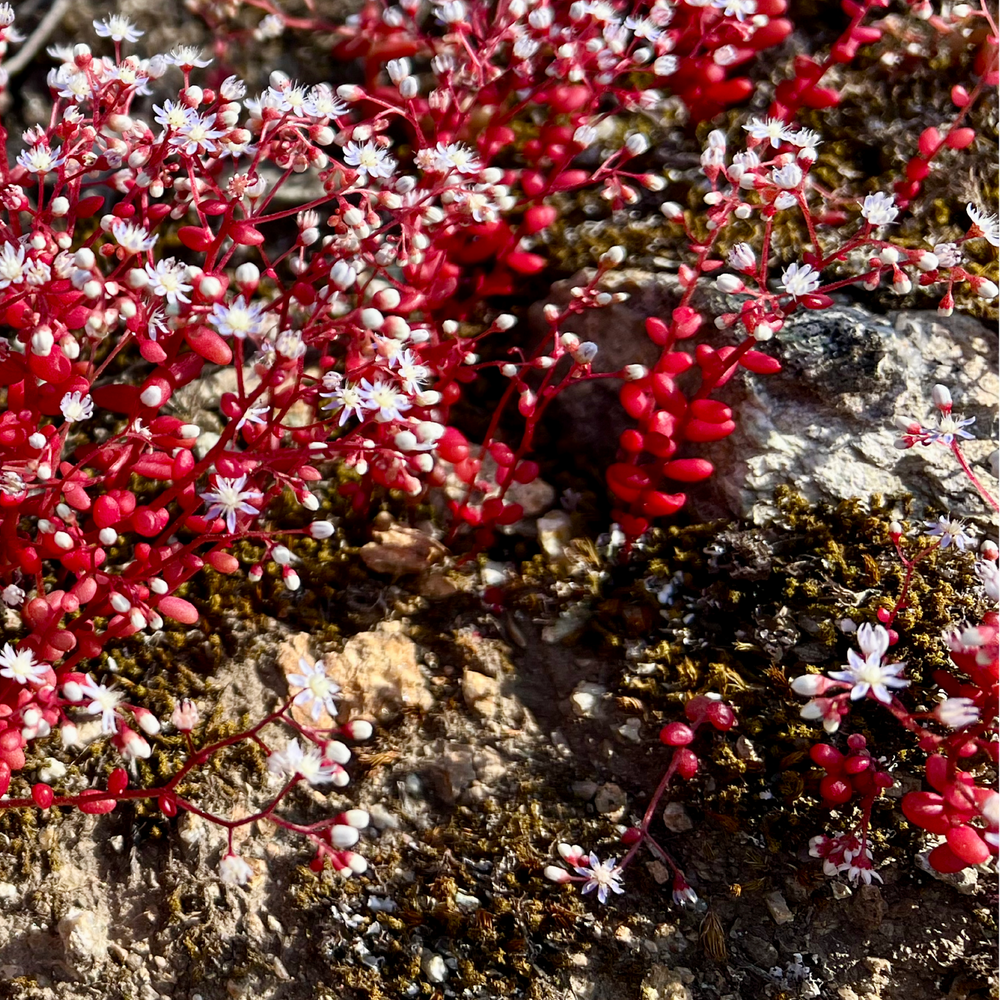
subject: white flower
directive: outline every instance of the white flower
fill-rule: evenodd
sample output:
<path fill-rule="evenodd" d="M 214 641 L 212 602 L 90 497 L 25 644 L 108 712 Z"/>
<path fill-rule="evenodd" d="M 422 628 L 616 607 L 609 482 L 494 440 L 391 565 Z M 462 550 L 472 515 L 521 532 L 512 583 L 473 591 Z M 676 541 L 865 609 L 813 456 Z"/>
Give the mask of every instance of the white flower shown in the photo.
<path fill-rule="evenodd" d="M 967 213 L 972 221 L 974 229 L 978 231 L 976 235 L 985 238 L 993 247 L 1000 247 L 1000 223 L 996 214 L 987 212 L 970 203 L 966 209 Z"/>
<path fill-rule="evenodd" d="M 165 100 L 162 106 L 152 105 L 155 113 L 154 120 L 165 129 L 174 130 L 180 129 L 187 125 L 195 115 L 193 109 L 179 104 L 175 104 L 169 100 Z"/>
<path fill-rule="evenodd" d="M 804 176 L 802 169 L 797 163 L 790 163 L 780 168 L 777 168 L 772 171 L 771 180 L 776 186 L 782 189 L 794 189 L 800 185 Z"/>
<path fill-rule="evenodd" d="M 188 156 L 192 156 L 200 152 L 213 152 L 218 148 L 218 144 L 215 140 L 225 135 L 225 130 L 213 128 L 216 120 L 216 115 L 205 117 L 193 113 L 184 125 L 178 127 L 176 133 L 170 137 L 170 145 L 182 151 Z"/>
<path fill-rule="evenodd" d="M 260 333 L 263 327 L 263 305 L 256 303 L 247 303 L 241 295 L 229 306 L 219 303 L 215 304 L 208 321 L 223 336 L 233 336 L 241 340 Z"/>
<path fill-rule="evenodd" d="M 284 751 L 274 752 L 268 757 L 268 770 L 273 775 L 289 779 L 297 774 L 311 785 L 329 784 L 334 782 L 337 766 L 331 761 L 324 760 L 318 748 L 314 747 L 304 753 L 299 744 L 298 738 L 293 738 L 287 745 Z"/>
<path fill-rule="evenodd" d="M 113 14 L 101 21 L 94 20 L 93 24 L 96 34 L 100 37 L 109 37 L 115 42 L 127 41 L 134 44 L 145 32 L 137 29 L 127 18 L 118 14 Z"/>
<path fill-rule="evenodd" d="M 862 205 L 861 213 L 867 222 L 874 226 L 882 226 L 893 222 L 898 214 L 898 210 L 894 203 L 894 196 L 888 196 L 881 192 L 877 192 L 866 196 Z"/>
<path fill-rule="evenodd" d="M 756 12 L 757 6 L 756 0 L 712 0 L 712 6 L 723 10 L 724 15 L 735 17 L 738 21 L 743 22 L 748 15 L 752 15 Z"/>
<path fill-rule="evenodd" d="M 70 423 L 86 420 L 92 417 L 94 410 L 93 400 L 90 395 L 77 391 L 64 395 L 60 401 L 60 409 L 65 419 Z"/>
<path fill-rule="evenodd" d="M 145 271 L 150 280 L 149 287 L 154 294 L 165 298 L 168 303 L 175 305 L 180 302 L 189 303 L 190 299 L 187 294 L 192 286 L 185 280 L 187 276 L 186 267 L 182 262 L 172 258 L 166 258 L 157 262 L 155 269 L 149 262 L 145 266 Z"/>
<path fill-rule="evenodd" d="M 994 602 L 1000 601 L 1000 571 L 997 560 L 980 559 L 976 562 L 974 570 L 984 587 L 987 597 Z"/>
<path fill-rule="evenodd" d="M 975 547 L 975 539 L 967 533 L 965 524 L 961 520 L 952 519 L 945 515 L 941 515 L 937 522 L 925 522 L 925 526 L 929 535 L 941 538 L 940 547 L 943 550 L 954 544 L 960 551 L 965 551 L 967 547 Z"/>
<path fill-rule="evenodd" d="M 209 506 L 205 516 L 210 520 L 223 514 L 229 533 L 236 531 L 236 515 L 241 512 L 253 516 L 259 515 L 259 509 L 246 502 L 252 500 L 259 501 L 263 499 L 262 494 L 256 490 L 244 490 L 247 478 L 245 474 L 235 479 L 216 477 L 215 484 L 215 492 L 207 492 L 199 495 Z"/>
<path fill-rule="evenodd" d="M 168 64 L 177 66 L 183 70 L 189 70 L 196 67 L 201 68 L 207 67 L 213 60 L 204 58 L 200 49 L 193 46 L 178 46 L 166 54 L 165 58 Z"/>
<path fill-rule="evenodd" d="M 848 669 L 829 673 L 831 679 L 851 685 L 850 699 L 855 700 L 863 698 L 870 692 L 877 700 L 889 705 L 892 698 L 888 688 L 902 688 L 909 685 L 909 681 L 898 677 L 906 665 L 904 662 L 885 664 L 884 657 L 889 645 L 888 631 L 880 625 L 870 626 L 866 624 L 858 630 L 858 640 L 864 656 L 860 656 L 853 650 L 848 651 Z"/>
<path fill-rule="evenodd" d="M 35 662 L 33 650 L 27 648 L 13 649 L 9 643 L 5 643 L 0 653 L 0 676 L 6 677 L 13 680 L 22 685 L 28 682 L 35 684 L 41 683 L 49 667 L 48 663 Z M 4 599 L 6 604 L 6 589 Z"/>
<path fill-rule="evenodd" d="M 742 127 L 749 133 L 752 138 L 763 141 L 767 140 L 771 146 L 777 148 L 783 141 L 793 141 L 794 134 L 781 119 L 769 118 L 762 121 L 757 118 L 751 118 L 749 122 Z"/>
<path fill-rule="evenodd" d="M 230 885 L 246 885 L 254 875 L 254 871 L 239 855 L 229 852 L 222 859 L 220 863 L 220 877 L 223 882 Z"/>
<path fill-rule="evenodd" d="M 347 106 L 337 99 L 331 87 L 327 84 L 321 83 L 312 88 L 309 93 L 304 109 L 308 115 L 319 118 L 327 118 L 343 116 L 347 113 Z"/>
<path fill-rule="evenodd" d="M 387 151 L 369 141 L 360 146 L 350 141 L 345 148 L 344 155 L 345 162 L 357 170 L 361 183 L 365 183 L 369 174 L 373 178 L 388 178 L 392 175 L 396 167 L 396 161 L 387 155 Z"/>
<path fill-rule="evenodd" d="M 239 430 L 247 424 L 266 425 L 269 411 L 269 407 L 265 405 L 264 406 L 252 407 L 245 411 L 236 424 L 236 430 Z"/>
<path fill-rule="evenodd" d="M 151 250 L 158 239 L 158 235 L 150 235 L 146 229 L 118 218 L 112 225 L 111 230 L 116 241 L 128 254 L 137 254 Z"/>
<path fill-rule="evenodd" d="M 810 129 L 801 129 L 798 131 L 787 134 L 787 139 L 791 144 L 803 149 L 814 150 L 821 142 L 818 134 L 814 131 Z"/>
<path fill-rule="evenodd" d="M 90 704 L 83 706 L 84 710 L 93 715 L 101 714 L 102 730 L 105 734 L 112 734 L 117 733 L 117 708 L 122 699 L 122 694 L 104 685 L 97 684 L 88 674 L 80 687 L 82 695 L 82 700 L 90 699 Z"/>
<path fill-rule="evenodd" d="M 756 266 L 756 260 L 754 252 L 748 243 L 742 242 L 734 245 L 730 250 L 727 257 L 728 264 L 736 270 L 742 272 L 752 272 Z"/>
<path fill-rule="evenodd" d="M 364 420 L 365 402 L 361 394 L 361 388 L 349 382 L 345 382 L 341 385 L 336 386 L 329 391 L 320 393 L 320 397 L 326 400 L 322 408 L 334 411 L 340 411 L 339 426 L 343 426 L 352 414 L 359 420 Z"/>
<path fill-rule="evenodd" d="M 461 143 L 454 143 L 447 145 L 438 142 L 436 149 L 438 170 L 447 171 L 454 170 L 461 174 L 474 174 L 482 170 L 482 164 L 476 157 L 475 152 L 467 146 Z"/>
<path fill-rule="evenodd" d="M 980 718 L 980 712 L 970 697 L 949 697 L 936 707 L 934 713 L 935 717 L 943 724 L 954 729 L 959 729 L 974 724 Z"/>
<path fill-rule="evenodd" d="M 402 419 L 402 413 L 412 408 L 411 404 L 405 395 L 389 382 L 378 380 L 370 384 L 367 379 L 362 379 L 359 390 L 360 396 L 364 407 L 369 410 L 376 411 L 375 416 L 376 421 L 383 422 Z"/>
<path fill-rule="evenodd" d="M 36 174 L 45 174 L 55 169 L 64 162 L 64 158 L 57 157 L 48 146 L 39 144 L 21 152 L 17 158 L 18 164 L 30 172 Z"/>
<path fill-rule="evenodd" d="M 0 290 L 4 289 L 13 284 L 17 285 L 24 281 L 25 260 L 25 249 L 22 245 L 13 243 L 5 243 L 0 251 Z"/>
<path fill-rule="evenodd" d="M 0 599 L 9 607 L 18 607 L 24 600 L 26 593 L 23 589 L 14 584 L 10 584 L 4 588 L 0 595 Z"/>
<path fill-rule="evenodd" d="M 585 865 L 573 865 L 576 872 L 587 879 L 581 891 L 585 894 L 597 889 L 598 899 L 602 904 L 606 903 L 609 890 L 619 894 L 623 893 L 624 889 L 621 883 L 621 870 L 615 866 L 617 859 L 613 858 L 607 862 L 601 862 L 595 853 L 591 851 L 588 861 Z"/>
<path fill-rule="evenodd" d="M 797 263 L 791 263 L 782 273 L 782 289 L 794 298 L 815 292 L 819 286 L 821 279 L 819 274 L 809 265 L 801 265 Z"/>
<path fill-rule="evenodd" d="M 324 710 L 331 718 L 337 715 L 336 697 L 340 691 L 339 685 L 328 677 L 321 663 L 310 665 L 304 657 L 299 659 L 299 673 L 291 674 L 287 677 L 289 684 L 302 689 L 293 697 L 293 705 L 309 706 L 312 719 L 316 722 Z"/>

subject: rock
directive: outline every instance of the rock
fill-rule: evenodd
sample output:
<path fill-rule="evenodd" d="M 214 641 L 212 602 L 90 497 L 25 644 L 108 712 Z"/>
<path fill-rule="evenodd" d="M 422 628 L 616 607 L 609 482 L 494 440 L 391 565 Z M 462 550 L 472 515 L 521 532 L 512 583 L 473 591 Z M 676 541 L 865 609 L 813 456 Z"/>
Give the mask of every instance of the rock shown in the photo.
<path fill-rule="evenodd" d="M 68 964 L 76 971 L 90 971 L 106 959 L 108 948 L 108 930 L 106 922 L 97 912 L 76 907 L 71 907 L 58 923 L 58 931 L 63 943 Z"/>
<path fill-rule="evenodd" d="M 376 630 L 357 634 L 349 639 L 341 652 L 327 655 L 323 660 L 328 674 L 342 686 L 342 698 L 339 717 L 343 720 L 350 718 L 384 719 L 394 716 L 401 708 L 414 707 L 427 712 L 434 703 L 434 697 L 418 663 L 418 646 L 402 632 L 402 626 L 397 622 L 388 622 L 379 626 Z"/>
<path fill-rule="evenodd" d="M 491 719 L 496 713 L 500 687 L 499 681 L 482 673 L 465 668 L 462 679 L 462 688 L 463 698 L 467 706 L 482 716 Z"/>
<path fill-rule="evenodd" d="M 613 813 L 627 804 L 627 796 L 621 787 L 614 783 L 605 783 L 599 787 L 594 799 L 594 804 L 598 813 L 605 814 Z"/>
<path fill-rule="evenodd" d="M 574 715 L 585 718 L 593 718 L 600 714 L 601 703 L 607 694 L 607 689 L 600 685 L 589 682 L 581 682 L 576 688 L 570 698 L 571 705 Z"/>
<path fill-rule="evenodd" d="M 438 954 L 429 951 L 425 949 L 421 955 L 421 969 L 425 977 L 432 983 L 442 983 L 447 979 L 448 973 L 447 965 L 442 957 Z"/>
<path fill-rule="evenodd" d="M 685 832 L 693 829 L 694 824 L 681 802 L 671 801 L 665 805 L 662 814 L 663 823 L 670 832 L 677 833 Z"/>
<path fill-rule="evenodd" d="M 775 966 L 779 958 L 779 953 L 776 947 L 764 938 L 754 934 L 745 934 L 742 941 L 743 948 L 754 963 L 763 968 L 769 968 Z"/>
<path fill-rule="evenodd" d="M 888 907 L 879 888 L 875 885 L 862 885 L 857 888 L 851 904 L 853 922 L 858 928 L 866 932 L 872 932 L 879 928 L 888 911 Z"/>
<path fill-rule="evenodd" d="M 397 524 L 390 519 L 379 522 L 382 526 L 372 530 L 373 541 L 362 546 L 359 553 L 368 568 L 375 572 L 396 576 L 421 573 L 446 556 L 448 550 L 429 534 L 419 529 Z"/>
<path fill-rule="evenodd" d="M 772 891 L 765 896 L 765 901 L 772 918 L 776 924 L 781 925 L 789 922 L 793 920 L 794 916 L 781 893 L 777 891 Z"/>
<path fill-rule="evenodd" d="M 680 969 L 673 969 L 661 964 L 654 964 L 650 968 L 641 985 L 640 992 L 640 1000 L 693 1000 L 693 995 L 685 984 L 685 980 Z M 691 981 L 689 975 L 686 981 Z"/>
<path fill-rule="evenodd" d="M 507 768 L 502 756 L 491 748 L 439 741 L 430 749 L 433 760 L 430 771 L 438 797 L 449 804 L 460 800 L 481 801 L 506 774 Z"/>
<path fill-rule="evenodd" d="M 549 559 L 555 561 L 562 559 L 565 553 L 566 546 L 572 538 L 572 521 L 569 514 L 561 510 L 554 510 L 537 519 L 537 534 L 539 545 Z"/>

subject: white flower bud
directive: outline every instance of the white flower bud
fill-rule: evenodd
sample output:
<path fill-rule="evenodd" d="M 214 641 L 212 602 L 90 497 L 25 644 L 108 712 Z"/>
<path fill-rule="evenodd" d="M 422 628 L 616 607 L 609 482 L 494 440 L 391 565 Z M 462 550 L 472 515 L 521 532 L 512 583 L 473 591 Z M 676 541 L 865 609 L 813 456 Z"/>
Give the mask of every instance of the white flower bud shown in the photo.
<path fill-rule="evenodd" d="M 649 142 L 645 135 L 641 133 L 633 133 L 626 138 L 625 149 L 631 156 L 638 156 L 648 151 L 649 147 Z"/>
<path fill-rule="evenodd" d="M 932 389 L 931 393 L 932 401 L 936 407 L 943 410 L 952 408 L 953 402 L 950 391 L 947 387 L 942 384 L 935 384 Z"/>
<path fill-rule="evenodd" d="M 98 537 L 102 545 L 109 546 L 113 544 L 117 541 L 118 537 L 117 531 L 111 527 L 106 527 L 101 529 Z"/>
<path fill-rule="evenodd" d="M 635 381 L 644 378 L 648 375 L 648 370 L 645 366 L 638 364 L 633 364 L 626 366 L 623 370 L 624 378 L 630 381 Z"/>
<path fill-rule="evenodd" d="M 716 278 L 716 286 L 719 291 L 725 294 L 736 294 L 745 291 L 746 286 L 742 280 L 735 275 L 729 274 L 723 274 Z"/>

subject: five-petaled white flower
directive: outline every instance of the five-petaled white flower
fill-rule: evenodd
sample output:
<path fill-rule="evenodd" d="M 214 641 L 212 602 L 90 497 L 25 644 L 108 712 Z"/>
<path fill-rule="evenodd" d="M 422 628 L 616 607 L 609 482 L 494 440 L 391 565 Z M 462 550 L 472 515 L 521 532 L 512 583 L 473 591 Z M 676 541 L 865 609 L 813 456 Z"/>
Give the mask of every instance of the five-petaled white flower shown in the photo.
<path fill-rule="evenodd" d="M 193 113 L 187 122 L 183 125 L 178 127 L 175 134 L 170 137 L 170 144 L 187 155 L 192 156 L 200 152 L 214 152 L 218 147 L 216 140 L 225 135 L 225 130 L 214 128 L 216 120 L 216 114 L 205 117 Z"/>
<path fill-rule="evenodd" d="M 344 150 L 344 158 L 346 163 L 357 170 L 360 182 L 365 183 L 369 175 L 374 178 L 388 178 L 392 175 L 396 167 L 396 161 L 388 155 L 387 151 L 369 140 L 360 146 L 349 141 Z"/>
<path fill-rule="evenodd" d="M 18 164 L 31 173 L 38 174 L 45 174 L 55 169 L 65 161 L 63 157 L 59 157 L 46 145 L 40 144 L 22 151 L 17 158 Z"/>
<path fill-rule="evenodd" d="M 966 208 L 967 213 L 972 221 L 974 229 L 978 231 L 977 235 L 981 236 L 995 247 L 1000 247 L 1000 224 L 997 214 L 987 212 L 970 203 Z"/>
<path fill-rule="evenodd" d="M 165 100 L 162 106 L 153 105 L 154 113 L 154 120 L 164 128 L 172 130 L 180 129 L 187 125 L 195 115 L 194 109 Z"/>
<path fill-rule="evenodd" d="M 438 143 L 436 149 L 437 167 L 443 171 L 454 170 L 461 174 L 474 174 L 480 171 L 482 167 L 473 150 L 461 143 L 454 143 L 450 144 Z"/>
<path fill-rule="evenodd" d="M 365 401 L 362 396 L 360 387 L 347 381 L 335 386 L 327 392 L 321 392 L 319 396 L 325 400 L 322 408 L 340 412 L 338 425 L 343 426 L 352 414 L 359 420 L 364 420 Z"/>
<path fill-rule="evenodd" d="M 939 704 L 934 711 L 935 717 L 943 724 L 951 728 L 958 729 L 968 726 L 977 722 L 980 716 L 980 710 L 969 697 L 949 697 Z"/>
<path fill-rule="evenodd" d="M 819 273 L 814 271 L 811 265 L 801 265 L 797 263 L 791 263 L 782 273 L 782 289 L 794 298 L 813 293 L 818 289 L 821 279 Z"/>
<path fill-rule="evenodd" d="M 756 13 L 757 8 L 757 4 L 756 0 L 712 0 L 712 6 L 721 9 L 725 16 L 735 17 L 738 21 L 743 22 L 747 16 Z"/>
<path fill-rule="evenodd" d="M 285 750 L 272 752 L 267 761 L 269 773 L 282 778 L 291 778 L 297 774 L 312 786 L 333 783 L 337 766 L 331 761 L 324 760 L 319 749 L 315 747 L 306 752 L 302 751 L 297 738 L 293 738 L 288 743 Z"/>
<path fill-rule="evenodd" d="M 256 517 L 260 510 L 247 501 L 259 501 L 263 499 L 262 494 L 255 490 L 244 490 L 247 478 L 245 474 L 235 479 L 215 477 L 215 491 L 199 494 L 209 506 L 205 516 L 210 520 L 221 515 L 224 517 L 229 533 L 235 532 L 237 513 L 244 513 Z"/>
<path fill-rule="evenodd" d="M 94 411 L 94 404 L 91 395 L 77 391 L 63 395 L 60 401 L 60 409 L 67 422 L 72 423 L 90 419 Z"/>
<path fill-rule="evenodd" d="M 102 20 L 94 20 L 93 24 L 96 34 L 100 37 L 109 37 L 115 42 L 126 41 L 132 43 L 136 42 L 144 33 L 122 15 L 114 14 Z"/>
<path fill-rule="evenodd" d="M 0 290 L 22 283 L 25 277 L 25 249 L 23 245 L 12 243 L 5 243 L 0 251 Z"/>
<path fill-rule="evenodd" d="M 105 685 L 96 683 L 88 674 L 80 686 L 84 701 L 89 699 L 89 704 L 83 706 L 84 710 L 93 715 L 101 714 L 102 730 L 105 734 L 112 734 L 117 733 L 117 708 L 122 699 L 122 693 L 112 689 Z"/>
<path fill-rule="evenodd" d="M 336 697 L 340 691 L 340 686 L 328 677 L 321 663 L 309 664 L 305 658 L 299 658 L 299 673 L 287 675 L 289 684 L 302 689 L 293 697 L 293 704 L 308 707 L 313 721 L 317 721 L 324 710 L 331 718 L 337 715 Z"/>
<path fill-rule="evenodd" d="M 150 235 L 144 227 L 118 219 L 112 225 L 111 230 L 114 237 L 120 247 L 130 254 L 137 254 L 151 250 L 158 239 L 158 235 Z"/>
<path fill-rule="evenodd" d="M 373 383 L 369 383 L 367 379 L 362 379 L 359 390 L 360 397 L 365 408 L 375 412 L 375 420 L 379 422 L 385 422 L 402 419 L 402 413 L 410 409 L 412 405 L 407 397 L 393 385 L 387 381 L 377 380 Z"/>
<path fill-rule="evenodd" d="M 619 894 L 623 893 L 624 889 L 621 883 L 621 870 L 615 866 L 618 859 L 614 858 L 606 862 L 601 862 L 595 853 L 591 851 L 586 865 L 574 865 L 575 872 L 587 879 L 581 891 L 585 894 L 597 889 L 598 899 L 602 904 L 606 903 L 609 890 Z"/>
<path fill-rule="evenodd" d="M 870 693 L 879 701 L 889 705 L 892 698 L 888 688 L 902 688 L 909 685 L 909 681 L 898 676 L 907 665 L 903 662 L 887 664 L 884 658 L 889 646 L 889 634 L 883 626 L 864 624 L 858 630 L 858 642 L 864 656 L 860 656 L 853 650 L 848 650 L 848 666 L 846 670 L 829 673 L 831 679 L 851 685 L 850 698 L 857 701 Z"/>
<path fill-rule="evenodd" d="M 240 296 L 228 306 L 220 303 L 215 304 L 208 320 L 222 336 L 233 336 L 241 340 L 260 333 L 263 327 L 263 305 L 255 302 L 249 304 Z"/>
<path fill-rule="evenodd" d="M 205 59 L 200 48 L 192 46 L 178 46 L 165 55 L 166 62 L 187 71 L 193 68 L 204 68 L 211 64 L 212 58 Z"/>
<path fill-rule="evenodd" d="M 928 535 L 941 538 L 940 548 L 945 549 L 953 545 L 961 551 L 965 551 L 968 547 L 974 547 L 975 539 L 967 533 L 966 526 L 963 521 L 950 518 L 946 515 L 940 515 L 937 522 L 924 522 Z"/>
<path fill-rule="evenodd" d="M 0 676 L 7 677 L 22 685 L 30 681 L 34 685 L 42 682 L 49 668 L 49 664 L 35 660 L 33 651 L 28 648 L 13 649 L 9 643 L 5 643 L 0 653 Z"/>
<path fill-rule="evenodd" d="M 898 214 L 898 210 L 894 203 L 894 196 L 888 196 L 881 192 L 877 192 L 866 196 L 862 205 L 861 213 L 867 222 L 874 226 L 882 226 L 893 222 Z"/>
<path fill-rule="evenodd" d="M 756 118 L 751 118 L 749 122 L 743 126 L 753 139 L 769 141 L 770 145 L 776 148 L 786 141 L 793 141 L 793 137 L 796 133 L 792 132 L 781 119 L 769 118 L 763 120 Z"/>
<path fill-rule="evenodd" d="M 191 284 L 186 280 L 187 276 L 186 265 L 174 258 L 166 258 L 157 262 L 155 269 L 149 262 L 145 266 L 145 271 L 150 280 L 149 287 L 154 294 L 165 298 L 168 303 L 175 305 L 180 302 L 189 303 L 190 299 L 187 294 L 191 289 Z"/>

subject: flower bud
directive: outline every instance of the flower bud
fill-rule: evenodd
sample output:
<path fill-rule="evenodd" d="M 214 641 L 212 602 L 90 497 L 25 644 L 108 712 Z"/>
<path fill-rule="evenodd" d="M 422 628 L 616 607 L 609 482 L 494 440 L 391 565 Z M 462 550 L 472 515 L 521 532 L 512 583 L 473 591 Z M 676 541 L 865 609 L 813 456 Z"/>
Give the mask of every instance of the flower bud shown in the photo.
<path fill-rule="evenodd" d="M 936 407 L 944 412 L 948 412 L 952 409 L 953 403 L 950 391 L 947 387 L 942 384 L 935 384 L 932 389 L 931 394 L 933 402 Z"/>
<path fill-rule="evenodd" d="M 745 291 L 746 286 L 742 280 L 736 276 L 731 274 L 722 274 L 716 280 L 716 286 L 719 291 L 725 294 L 737 294 Z"/>

